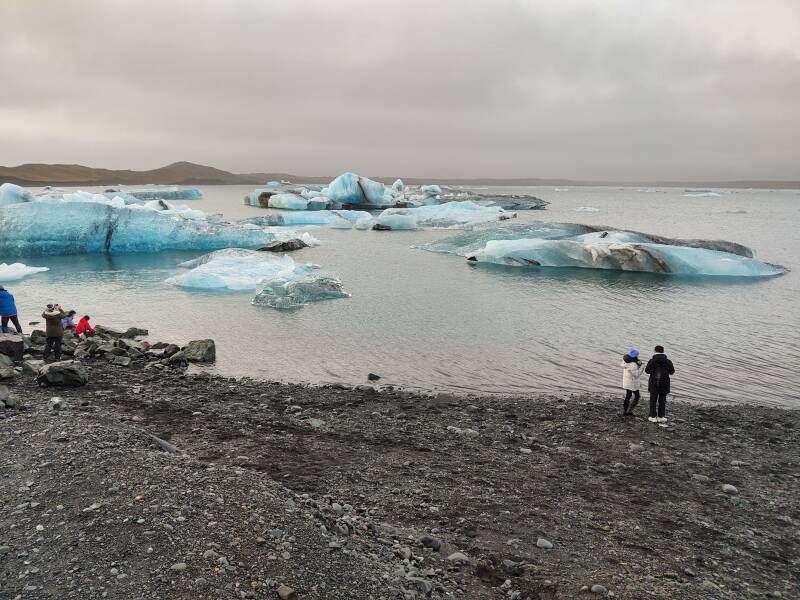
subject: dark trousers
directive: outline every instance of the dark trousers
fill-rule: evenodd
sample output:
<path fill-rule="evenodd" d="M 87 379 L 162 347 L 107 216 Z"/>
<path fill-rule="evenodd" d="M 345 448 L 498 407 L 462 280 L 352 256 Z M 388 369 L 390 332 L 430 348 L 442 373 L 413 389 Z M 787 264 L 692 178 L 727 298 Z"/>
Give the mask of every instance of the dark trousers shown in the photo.
<path fill-rule="evenodd" d="M 650 393 L 650 417 L 664 417 L 665 415 L 667 393 L 663 391 L 658 391 Z"/>
<path fill-rule="evenodd" d="M 22 328 L 19 322 L 17 315 L 11 315 L 9 316 L 4 316 L 0 318 L 0 331 L 3 333 L 9 333 L 8 326 L 9 321 L 15 326 L 17 333 L 22 334 Z"/>
<path fill-rule="evenodd" d="M 639 402 L 640 398 L 640 390 L 626 390 L 626 395 L 624 401 L 624 414 L 628 414 L 632 412 Z M 633 402 L 630 404 L 630 400 L 633 395 Z"/>
<path fill-rule="evenodd" d="M 47 337 L 43 354 L 44 359 L 48 358 L 52 349 L 52 351 L 56 360 L 60 360 L 61 356 L 62 336 L 56 337 Z"/>

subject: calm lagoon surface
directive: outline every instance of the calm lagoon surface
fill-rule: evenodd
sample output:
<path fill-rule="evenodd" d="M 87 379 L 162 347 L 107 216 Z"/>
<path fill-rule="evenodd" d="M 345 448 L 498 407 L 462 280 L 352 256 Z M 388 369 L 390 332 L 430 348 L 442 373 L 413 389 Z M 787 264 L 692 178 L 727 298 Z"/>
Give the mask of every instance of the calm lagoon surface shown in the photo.
<path fill-rule="evenodd" d="M 496 188 L 496 192 L 534 194 L 552 203 L 543 211 L 521 211 L 518 219 L 605 225 L 672 237 L 731 240 L 753 248 L 758 259 L 788 267 L 787 275 L 768 279 L 695 278 L 595 270 L 472 266 L 460 257 L 426 252 L 415 247 L 459 232 L 444 230 L 382 232 L 315 228 L 312 232 L 323 244 L 291 254 L 297 261 L 315 263 L 340 277 L 351 298 L 313 303 L 299 310 L 283 311 L 251 305 L 252 292 L 207 292 L 177 288 L 165 283 L 178 263 L 203 253 L 192 252 L 128 255 L 91 255 L 33 258 L 0 256 L 0 261 L 50 267 L 48 272 L 4 284 L 15 294 L 23 325 L 39 319 L 44 303 L 55 302 L 91 315 L 94 322 L 119 327 L 134 325 L 150 329 L 150 340 L 179 341 L 212 337 L 217 343 L 217 373 L 309 383 L 364 383 L 368 372 L 381 374 L 381 383 L 440 392 L 523 395 L 532 393 L 613 392 L 621 386 L 621 356 L 632 345 L 647 359 L 654 344 L 664 344 L 677 369 L 672 388 L 676 398 L 717 402 L 751 402 L 800 407 L 800 234 L 800 191 L 722 190 L 719 197 L 690 197 L 677 187 L 652 190 L 608 187 L 576 187 L 565 191 L 543 188 Z M 234 220 L 268 212 L 241 203 L 250 186 L 208 186 L 203 201 L 186 201 L 190 206 Z"/>

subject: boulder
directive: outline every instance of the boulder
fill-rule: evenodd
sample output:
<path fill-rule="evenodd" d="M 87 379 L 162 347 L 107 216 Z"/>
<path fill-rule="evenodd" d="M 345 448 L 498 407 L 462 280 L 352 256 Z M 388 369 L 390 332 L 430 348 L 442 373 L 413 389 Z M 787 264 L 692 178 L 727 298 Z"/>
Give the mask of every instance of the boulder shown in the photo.
<path fill-rule="evenodd" d="M 42 346 L 46 343 L 46 334 L 44 330 L 37 329 L 32 331 L 29 337 L 31 345 Z"/>
<path fill-rule="evenodd" d="M 166 358 L 165 361 L 166 363 L 172 365 L 179 365 L 188 366 L 188 359 L 183 351 L 179 351 Z"/>
<path fill-rule="evenodd" d="M 298 250 L 309 246 L 304 241 L 298 238 L 292 238 L 294 239 L 280 241 L 280 240 L 273 241 L 262 247 L 258 248 L 258 251 L 277 252 L 288 252 Z"/>
<path fill-rule="evenodd" d="M 0 366 L 0 380 L 5 380 L 14 378 L 17 374 L 13 367 L 6 367 Z"/>
<path fill-rule="evenodd" d="M 142 336 L 146 336 L 149 334 L 149 330 L 136 327 L 131 327 L 121 334 L 119 337 L 126 339 L 132 339 L 136 337 Z"/>
<path fill-rule="evenodd" d="M 114 338 L 120 338 L 127 332 L 124 332 L 100 325 L 96 325 L 95 328 L 97 334 L 103 336 Z"/>
<path fill-rule="evenodd" d="M 8 387 L 0 385 L 0 411 L 4 408 L 10 408 L 19 407 L 21 403 L 20 403 L 18 399 L 12 395 Z"/>
<path fill-rule="evenodd" d="M 0 354 L 0 368 L 14 368 L 14 362 L 12 358 L 4 354 Z"/>
<path fill-rule="evenodd" d="M 44 362 L 40 360 L 27 360 L 22 363 L 22 369 L 23 373 L 36 375 Z"/>
<path fill-rule="evenodd" d="M 375 223 L 372 227 L 373 230 L 378 231 L 390 231 L 393 229 L 388 225 L 381 224 L 379 223 Z"/>
<path fill-rule="evenodd" d="M 0 333 L 0 354 L 8 356 L 15 361 L 22 361 L 25 345 L 22 336 L 16 334 L 4 333 Z"/>
<path fill-rule="evenodd" d="M 130 366 L 132 359 L 127 356 L 112 356 L 110 360 L 112 364 L 125 367 Z"/>
<path fill-rule="evenodd" d="M 209 339 L 199 340 L 190 341 L 182 350 L 185 357 L 189 362 L 214 362 L 216 357 L 215 341 Z"/>
<path fill-rule="evenodd" d="M 73 361 L 62 361 L 44 365 L 40 368 L 36 378 L 36 382 L 41 385 L 54 386 L 84 386 L 88 381 L 88 377 L 86 371 L 77 363 Z"/>

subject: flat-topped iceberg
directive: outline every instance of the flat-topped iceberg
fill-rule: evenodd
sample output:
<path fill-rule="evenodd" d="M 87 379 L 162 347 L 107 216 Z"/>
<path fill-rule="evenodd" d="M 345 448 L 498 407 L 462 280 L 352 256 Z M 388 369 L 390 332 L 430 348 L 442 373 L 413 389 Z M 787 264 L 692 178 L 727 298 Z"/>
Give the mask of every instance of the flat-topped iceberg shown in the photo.
<path fill-rule="evenodd" d="M 13 281 L 22 279 L 27 276 L 38 273 L 47 271 L 50 269 L 46 267 L 35 267 L 26 265 L 22 263 L 14 263 L 10 264 L 4 263 L 0 263 L 0 282 Z"/>
<path fill-rule="evenodd" d="M 124 189 L 120 190 L 108 190 L 103 194 L 116 194 L 123 193 L 139 200 L 199 200 L 203 198 L 203 194 L 201 190 L 194 188 L 180 188 L 176 186 L 171 186 L 164 188 Z"/>
<path fill-rule="evenodd" d="M 498 206 L 483 206 L 470 201 L 454 201 L 439 205 L 430 205 L 413 208 L 392 208 L 384 210 L 375 220 L 376 224 L 396 230 L 403 230 L 416 229 L 420 227 L 445 228 L 460 228 L 469 227 L 482 223 L 504 220 L 516 217 L 516 214 L 508 212 Z"/>
<path fill-rule="evenodd" d="M 282 256 L 245 249 L 224 249 L 207 254 L 178 265 L 187 270 L 168 279 L 167 283 L 187 288 L 210 290 L 244 291 L 257 290 L 252 303 L 277 308 L 295 308 L 309 302 L 327 299 L 347 297 L 339 280 L 312 264 L 299 264 L 286 254 Z"/>
<path fill-rule="evenodd" d="M 341 221 L 346 221 L 350 223 L 354 223 L 361 219 L 371 219 L 370 213 L 365 211 L 341 210 L 324 211 L 298 211 L 274 213 L 259 217 L 254 217 L 243 220 L 239 223 L 261 226 L 279 227 L 284 226 L 327 225 Z"/>
<path fill-rule="evenodd" d="M 755 260 L 750 249 L 737 244 L 723 241 L 675 240 L 636 232 L 594 228 L 582 225 L 554 223 L 540 223 L 508 228 L 496 228 L 462 234 L 453 238 L 428 244 L 424 249 L 466 256 L 472 263 L 487 263 L 516 266 L 591 268 L 682 275 L 744 277 L 767 277 L 779 275 L 786 272 L 780 267 Z"/>
<path fill-rule="evenodd" d="M 253 224 L 230 223 L 185 206 L 172 206 L 161 199 L 129 204 L 123 196 L 108 197 L 104 195 L 85 192 L 64 193 L 66 194 L 36 196 L 30 201 L 0 206 L 0 254 L 21 256 L 110 252 L 156 252 L 164 250 L 210 250 L 236 246 L 255 247 L 276 239 L 274 235 Z"/>

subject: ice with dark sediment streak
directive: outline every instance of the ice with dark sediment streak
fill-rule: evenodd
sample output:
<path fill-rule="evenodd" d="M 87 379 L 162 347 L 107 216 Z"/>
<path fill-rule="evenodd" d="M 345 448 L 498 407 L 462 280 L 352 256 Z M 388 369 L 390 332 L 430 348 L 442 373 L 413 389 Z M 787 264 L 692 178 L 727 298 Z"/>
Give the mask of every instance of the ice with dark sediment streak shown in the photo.
<path fill-rule="evenodd" d="M 334 275 L 323 272 L 317 265 L 296 263 L 289 255 L 277 255 L 239 248 L 216 251 L 180 264 L 183 271 L 167 279 L 167 283 L 186 288 L 225 291 L 243 291 L 256 290 L 253 304 L 283 309 L 296 308 L 310 302 L 328 299 L 348 297 L 342 288 L 342 283 Z"/>
<path fill-rule="evenodd" d="M 769 277 L 784 274 L 785 268 L 755 260 L 750 249 L 732 242 L 697 240 L 677 240 L 636 232 L 564 223 L 533 223 L 518 226 L 484 228 L 428 244 L 422 247 L 431 251 L 456 254 L 467 257 L 472 263 L 487 263 L 516 266 L 588 268 L 683 275 L 739 277 Z"/>
<path fill-rule="evenodd" d="M 203 198 L 203 192 L 196 188 L 180 188 L 176 186 L 161 188 L 124 189 L 120 191 L 139 200 L 155 200 L 159 199 L 166 200 L 199 200 Z M 105 192 L 106 195 L 116 193 L 116 190 L 111 192 Z"/>
<path fill-rule="evenodd" d="M 360 219 L 371 218 L 370 212 L 353 210 L 322 210 L 320 211 L 297 211 L 273 213 L 268 215 L 244 219 L 239 223 L 261 226 L 272 226 L 329 225 L 342 220 L 354 223 Z"/>
<path fill-rule="evenodd" d="M 154 252 L 165 250 L 211 250 L 230 247 L 255 247 L 274 240 L 275 235 L 253 224 L 229 223 L 216 216 L 181 205 L 171 205 L 161 199 L 130 204 L 121 196 L 108 197 L 103 194 L 81 193 L 35 196 L 32 200 L 0 206 L 0 254 L 7 256 L 26 256 L 93 253 Z"/>

